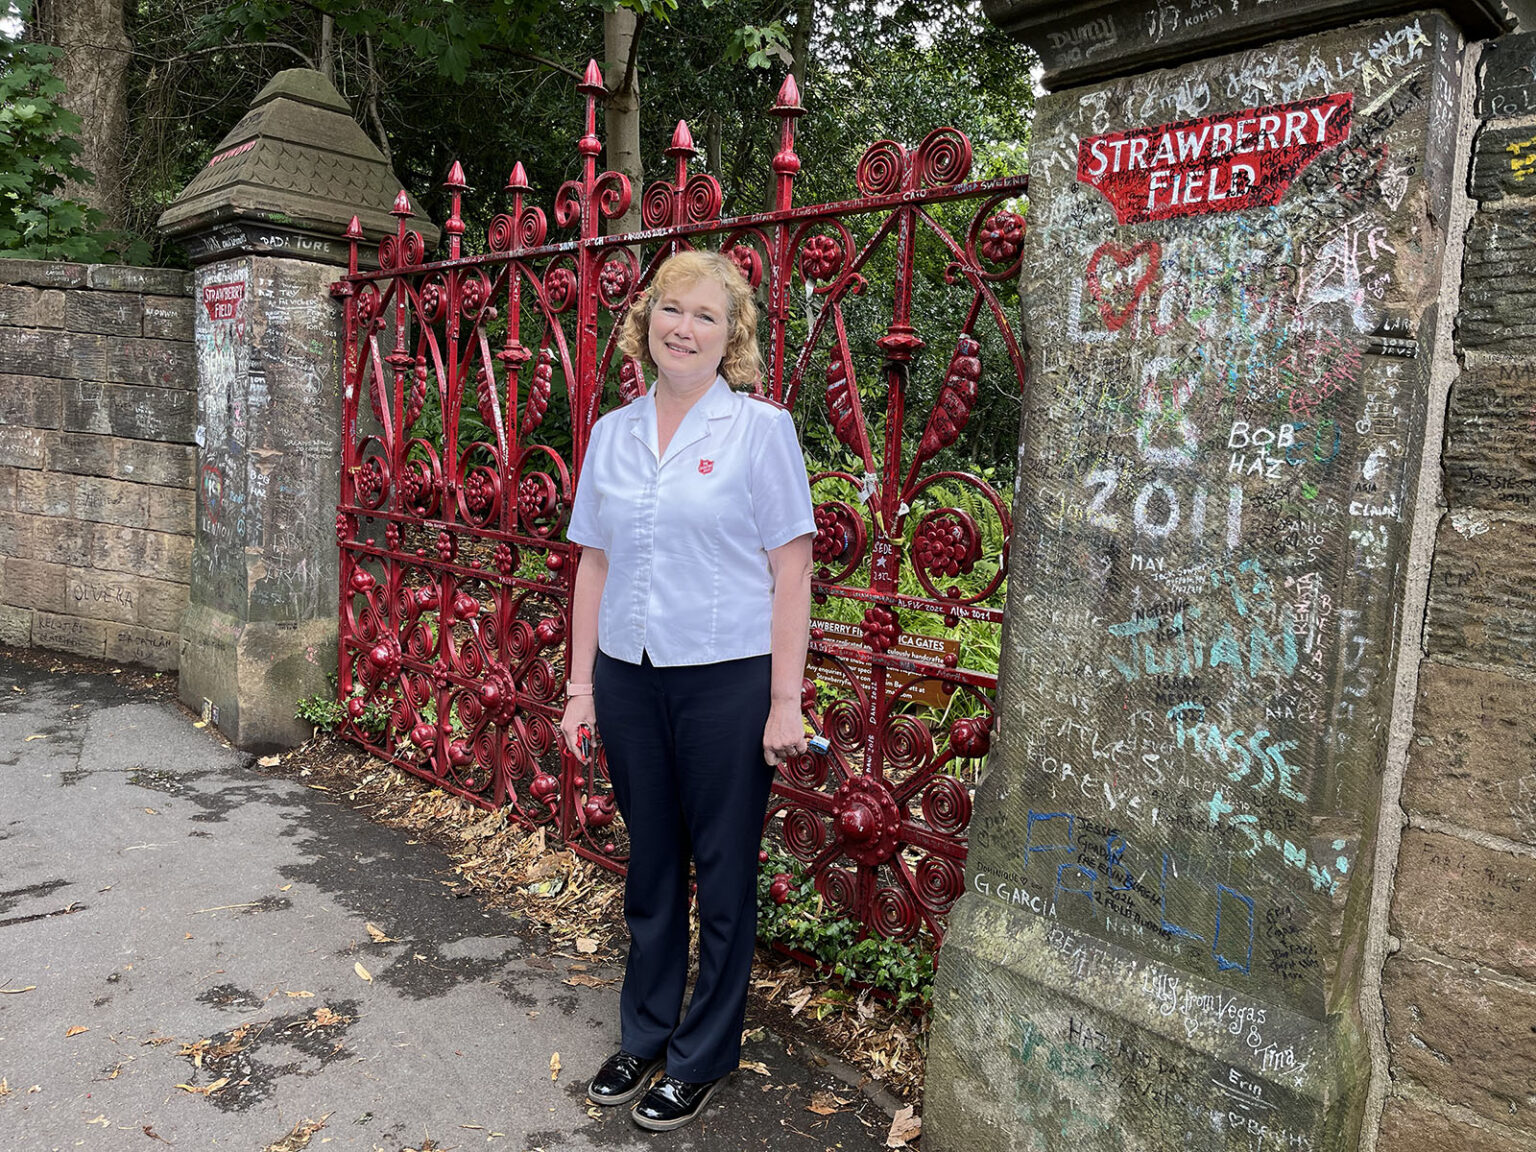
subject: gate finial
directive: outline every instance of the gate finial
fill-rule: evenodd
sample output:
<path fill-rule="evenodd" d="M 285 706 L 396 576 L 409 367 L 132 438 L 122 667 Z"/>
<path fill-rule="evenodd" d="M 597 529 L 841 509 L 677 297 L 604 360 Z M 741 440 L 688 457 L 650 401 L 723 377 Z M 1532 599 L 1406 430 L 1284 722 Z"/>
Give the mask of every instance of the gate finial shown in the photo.
<path fill-rule="evenodd" d="M 671 142 L 665 153 L 668 157 L 676 159 L 692 157 L 697 151 L 688 125 L 685 120 L 679 120 L 674 131 Z"/>
<path fill-rule="evenodd" d="M 780 149 L 773 158 L 771 166 L 776 175 L 776 210 L 787 210 L 792 204 L 793 178 L 801 168 L 800 160 L 794 148 L 794 122 L 804 111 L 794 73 L 785 76 L 770 114 L 782 120 Z"/>
<path fill-rule="evenodd" d="M 458 259 L 461 253 L 461 238 L 465 228 L 461 213 L 462 192 L 468 185 L 460 162 L 455 159 L 443 184 L 451 190 L 451 211 L 443 229 L 449 236 L 450 259 Z"/>
<path fill-rule="evenodd" d="M 607 96 L 607 92 L 601 71 L 595 59 L 589 59 L 582 82 L 577 85 L 577 91 L 591 98 Z"/>

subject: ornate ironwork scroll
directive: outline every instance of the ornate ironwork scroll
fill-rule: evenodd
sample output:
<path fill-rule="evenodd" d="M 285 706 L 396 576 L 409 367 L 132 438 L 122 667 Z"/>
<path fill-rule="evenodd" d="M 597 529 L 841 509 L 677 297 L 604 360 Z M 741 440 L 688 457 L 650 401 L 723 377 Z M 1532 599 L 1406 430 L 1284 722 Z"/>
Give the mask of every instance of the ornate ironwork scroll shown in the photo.
<path fill-rule="evenodd" d="M 628 211 L 635 194 L 623 174 L 600 170 L 596 107 L 604 88 L 594 62 L 577 89 L 587 98 L 581 174 L 555 193 L 552 230 L 518 163 L 507 182 L 508 210 L 492 219 L 480 254 L 464 255 L 463 172 L 452 166 L 446 259 L 429 261 L 403 191 L 396 204 L 397 232 L 378 246 L 378 271 L 359 271 L 360 228 L 352 222 L 350 272 L 334 289 L 347 302 L 343 477 L 336 527 L 343 562 L 339 681 L 347 738 L 456 794 L 557 833 L 580 854 L 622 869 L 627 847 L 600 754 L 589 769 L 562 751 L 558 734 L 577 549 L 562 539 L 591 426 L 602 410 L 644 391 L 640 365 L 617 352 L 616 326 L 661 261 L 681 246 L 716 244 L 734 260 L 763 300 L 764 393 L 794 410 L 814 466 L 816 602 L 804 711 L 831 746 L 786 765 L 776 783 L 769 825 L 834 908 L 893 938 L 942 937 L 944 915 L 961 892 L 973 779 L 989 747 L 1010 512 L 1006 494 L 953 458 L 985 388 L 1019 397 L 1024 364 L 1007 319 L 1025 223 L 1011 205 L 1027 188 L 1024 176 L 970 182 L 971 145 L 959 131 L 941 127 L 912 149 L 888 140 L 869 146 L 857 168 L 858 200 L 795 207 L 795 120 L 804 112 L 792 76 L 771 111 L 781 122 L 772 211 L 722 220 L 722 190 L 713 176 L 690 171 L 693 140 L 681 121 L 666 151 L 674 171 L 640 193 L 642 232 L 603 236 L 603 225 Z"/>

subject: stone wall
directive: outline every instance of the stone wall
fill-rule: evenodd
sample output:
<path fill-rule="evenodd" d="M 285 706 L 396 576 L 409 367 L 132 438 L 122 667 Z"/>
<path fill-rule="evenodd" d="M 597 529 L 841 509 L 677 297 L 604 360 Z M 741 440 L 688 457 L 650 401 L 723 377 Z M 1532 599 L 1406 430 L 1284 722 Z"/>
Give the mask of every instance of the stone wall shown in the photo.
<path fill-rule="evenodd" d="M 1434 518 L 1418 516 L 1422 458 L 1440 448 L 1435 398 L 1454 375 L 1450 328 L 1436 302 L 1461 263 L 1456 170 L 1464 154 L 1465 43 L 1444 15 L 1424 11 L 1051 94 L 1037 101 L 1022 291 L 1030 364 L 999 690 L 999 733 L 972 815 L 966 892 L 952 917 L 936 983 L 924 1136 L 937 1152 L 1078 1152 L 1082 1149 L 1355 1152 L 1368 1109 L 1374 1030 L 1361 997 L 1376 891 L 1374 863 L 1409 591 L 1422 592 Z"/>
<path fill-rule="evenodd" d="M 1492 42 L 1483 59 L 1470 190 L 1479 205 L 1467 236 L 1457 334 L 1462 371 L 1451 392 L 1443 459 L 1443 492 L 1414 722 L 1402 800 L 1408 819 L 1399 854 L 1390 925 L 1398 949 L 1386 962 L 1383 981 L 1392 1081 L 1377 1148 L 1397 1152 L 1444 1152 L 1472 1147 L 1490 1152 L 1536 1152 L 1536 936 L 1531 927 L 1536 900 L 1536 459 L 1536 99 L 1536 34 L 1519 34 Z"/>
<path fill-rule="evenodd" d="M 192 304 L 186 272 L 0 259 L 0 643 L 43 648 L 165 669 L 178 667 L 180 619 L 187 604 L 193 528 L 196 400 Z"/>

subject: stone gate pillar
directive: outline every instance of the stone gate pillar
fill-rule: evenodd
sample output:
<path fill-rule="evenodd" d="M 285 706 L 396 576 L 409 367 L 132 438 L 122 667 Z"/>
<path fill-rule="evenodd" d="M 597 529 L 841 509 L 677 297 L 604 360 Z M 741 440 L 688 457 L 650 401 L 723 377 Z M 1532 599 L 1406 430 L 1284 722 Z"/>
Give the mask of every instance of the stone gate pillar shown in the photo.
<path fill-rule="evenodd" d="M 999 736 L 975 803 L 965 896 L 952 916 L 936 987 L 923 1137 L 934 1151 L 1340 1152 L 1355 1148 L 1369 1092 L 1380 1005 L 1360 993 L 1380 960 L 1384 891 L 1373 869 L 1402 638 L 1414 639 L 1421 614 L 1432 517 L 1415 513 L 1423 464 L 1434 482 L 1465 214 L 1469 38 L 1491 34 L 1508 14 L 1471 1 L 1448 12 L 1366 0 L 988 1 L 989 13 L 1039 51 L 1053 92 L 1039 100 L 1032 138 L 1022 326 L 1031 348 L 1000 684 Z"/>
<path fill-rule="evenodd" d="M 396 230 L 388 210 L 401 187 L 379 151 L 351 117 L 347 103 L 317 71 L 294 69 L 277 74 L 158 223 L 162 231 L 181 242 L 194 261 L 195 338 L 199 386 L 197 511 L 190 598 L 181 633 L 180 696 L 242 748 L 293 746 L 308 737 L 311 729 L 293 716 L 300 697 L 330 691 L 325 675 L 336 667 L 338 568 L 334 521 L 339 488 L 341 313 L 328 291 L 349 257 L 343 234 L 354 211 L 371 240 Z"/>

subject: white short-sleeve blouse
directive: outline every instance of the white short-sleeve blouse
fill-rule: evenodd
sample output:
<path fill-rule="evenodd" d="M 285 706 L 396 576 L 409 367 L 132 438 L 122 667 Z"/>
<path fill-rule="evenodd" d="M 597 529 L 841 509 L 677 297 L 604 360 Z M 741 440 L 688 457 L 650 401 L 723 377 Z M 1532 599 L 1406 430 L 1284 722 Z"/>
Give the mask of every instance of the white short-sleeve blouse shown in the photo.
<path fill-rule="evenodd" d="M 663 455 L 657 454 L 657 419 L 653 393 L 604 415 L 595 423 L 580 476 L 568 531 L 569 541 L 606 552 L 608 569 L 599 611 L 598 646 L 608 656 L 638 665 L 645 653 L 656 666 L 705 664 L 767 654 L 771 649 L 772 576 L 767 551 L 816 530 L 807 472 L 790 413 L 780 407 L 731 390 L 723 378 L 719 378 L 687 412 Z"/>

